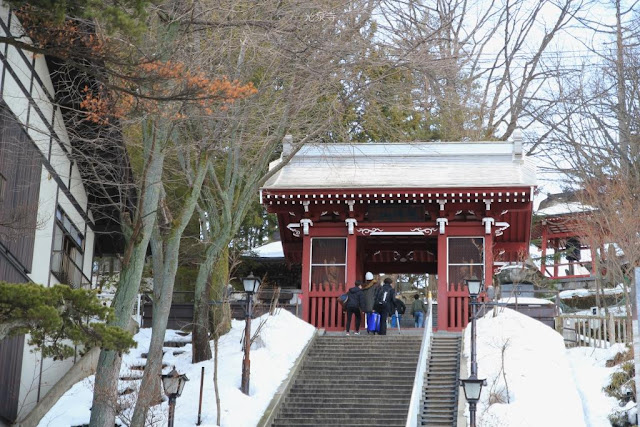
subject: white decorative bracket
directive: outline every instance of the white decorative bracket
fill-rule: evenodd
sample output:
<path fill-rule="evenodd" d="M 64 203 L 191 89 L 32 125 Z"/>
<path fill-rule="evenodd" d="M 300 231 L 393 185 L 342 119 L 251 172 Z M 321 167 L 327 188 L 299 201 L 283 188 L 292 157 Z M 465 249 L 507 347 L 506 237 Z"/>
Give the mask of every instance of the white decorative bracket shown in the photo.
<path fill-rule="evenodd" d="M 436 222 L 439 226 L 439 232 L 440 234 L 444 234 L 445 232 L 445 226 L 448 225 L 448 219 L 444 218 L 438 218 L 437 217 Z"/>
<path fill-rule="evenodd" d="M 410 229 L 411 232 L 418 232 L 423 234 L 424 235 L 431 235 L 439 229 L 435 228 L 421 228 L 418 227 Z"/>
<path fill-rule="evenodd" d="M 446 202 L 446 200 L 440 199 L 436 200 L 436 201 L 440 206 L 440 211 L 444 211 Z"/>
<path fill-rule="evenodd" d="M 495 222 L 496 221 L 492 218 L 490 217 L 486 217 L 482 219 L 482 223 L 484 224 L 485 228 L 485 234 L 491 234 L 491 227 Z"/>
<path fill-rule="evenodd" d="M 301 219 L 300 223 L 302 226 L 304 235 L 309 235 L 309 227 L 314 225 L 311 219 Z"/>
<path fill-rule="evenodd" d="M 304 208 L 305 213 L 306 212 L 309 212 L 309 209 L 310 201 L 303 201 L 302 204 Z"/>
<path fill-rule="evenodd" d="M 347 202 L 346 202 L 349 207 L 349 211 L 352 212 L 354 211 L 354 208 L 355 200 L 347 200 Z"/>
<path fill-rule="evenodd" d="M 491 207 L 491 203 L 493 202 L 493 199 L 484 199 L 483 202 L 485 203 L 485 207 L 486 211 L 489 211 Z"/>
<path fill-rule="evenodd" d="M 496 232 L 496 236 L 501 236 L 506 229 L 510 227 L 510 224 L 506 222 L 496 222 L 495 225 L 497 228 Z"/>
<path fill-rule="evenodd" d="M 357 220 L 353 218 L 349 218 L 345 220 L 345 222 L 348 228 L 348 234 L 354 234 L 355 230 L 355 226 L 357 226 Z"/>
<path fill-rule="evenodd" d="M 289 229 L 295 237 L 300 237 L 300 229 L 299 231 L 300 224 L 298 223 L 291 223 L 287 225 L 287 229 Z"/>

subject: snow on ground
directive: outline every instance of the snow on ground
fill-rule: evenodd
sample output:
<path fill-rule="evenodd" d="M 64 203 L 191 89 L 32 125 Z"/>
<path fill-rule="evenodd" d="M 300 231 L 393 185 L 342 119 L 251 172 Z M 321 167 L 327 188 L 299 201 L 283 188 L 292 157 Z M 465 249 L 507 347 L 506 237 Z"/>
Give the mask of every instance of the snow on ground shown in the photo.
<path fill-rule="evenodd" d="M 617 400 L 603 393 L 602 389 L 609 383 L 610 377 L 614 370 L 605 366 L 606 361 L 614 358 L 616 353 L 625 351 L 624 345 L 616 344 L 609 349 L 598 349 L 586 347 L 579 347 L 566 350 L 571 362 L 572 373 L 583 403 L 584 416 L 588 426 L 611 426 L 607 418 L 613 408 L 618 408 Z"/>
<path fill-rule="evenodd" d="M 511 297 L 502 298 L 498 300 L 499 303 L 518 304 L 522 304 L 533 305 L 537 304 L 542 305 L 551 305 L 555 302 L 539 298 L 529 297 L 525 297 L 509 296 Z"/>
<path fill-rule="evenodd" d="M 315 328 L 286 311 L 281 310 L 274 316 L 265 315 L 252 321 L 252 331 L 256 330 L 262 319 L 267 320 L 258 340 L 254 341 L 251 351 L 250 397 L 240 391 L 242 360 L 241 338 L 244 330 L 244 321 L 233 321 L 231 331 L 220 339 L 219 346 L 218 382 L 222 410 L 221 426 L 243 427 L 257 424 L 282 381 L 286 378 L 295 361 L 315 332 Z M 216 408 L 213 381 L 213 360 L 191 365 L 191 344 L 184 347 L 170 350 L 187 350 L 184 354 L 173 356 L 173 351 L 166 352 L 163 362 L 169 365 L 162 373 L 167 373 L 175 365 L 177 372 L 186 374 L 190 381 L 186 383 L 182 396 L 176 400 L 175 426 L 195 425 L 198 411 L 201 368 L 205 367 L 202 426 L 216 426 Z M 72 387 L 40 422 L 39 427 L 65 427 L 84 424 L 89 422 L 94 377 L 92 376 Z M 129 367 L 145 363 L 140 354 L 147 351 L 151 334 L 151 329 L 142 329 L 135 337 L 139 347 L 125 355 L 121 376 L 131 374 Z M 153 410 L 154 419 L 161 425 L 165 425 L 168 405 L 165 401 Z M 175 341 L 189 339 L 178 335 L 173 331 L 168 331 L 165 340 Z"/>
<path fill-rule="evenodd" d="M 622 344 L 610 349 L 579 348 L 566 350 L 561 336 L 544 324 L 507 308 L 498 308 L 496 318 L 491 311 L 477 322 L 477 349 L 479 378 L 488 378 L 478 409 L 478 427 L 537 426 L 608 427 L 607 415 L 614 409 L 619 409 L 615 400 L 605 395 L 602 390 L 615 368 L 605 368 L 605 361 L 623 349 Z M 254 343 L 251 353 L 251 394 L 247 397 L 240 392 L 242 353 L 240 341 L 245 321 L 233 321 L 232 331 L 220 339 L 220 357 L 218 370 L 222 412 L 221 426 L 255 426 L 296 359 L 315 331 L 313 327 L 284 310 L 273 316 L 266 315 L 251 322 L 254 332 L 262 319 L 268 319 L 258 343 Z M 191 365 L 191 344 L 182 349 L 187 352 L 174 357 L 171 350 L 165 355 L 166 373 L 175 365 L 177 370 L 190 378 L 181 397 L 177 401 L 175 426 L 195 425 L 197 418 L 201 366 L 205 368 L 202 426 L 216 426 L 216 409 L 212 378 L 212 361 Z M 89 422 L 93 380 L 90 376 L 66 393 L 41 422 L 40 427 L 66 427 Z M 143 329 L 135 336 L 140 346 L 124 356 L 122 375 L 132 374 L 129 366 L 142 364 L 141 353 L 147 351 L 151 330 Z M 166 426 L 167 402 L 153 408 L 154 426 Z M 470 349 L 470 327 L 465 332 L 465 351 L 468 362 Z M 167 331 L 166 340 L 189 340 L 171 331 Z M 489 399 L 500 401 L 489 405 Z M 501 355 L 504 348 L 504 365 Z"/>
<path fill-rule="evenodd" d="M 499 308 L 496 317 L 490 312 L 477 321 L 477 346 L 478 378 L 487 378 L 487 386 L 483 388 L 477 412 L 477 424 L 482 427 L 569 426 L 601 427 L 610 426 L 606 416 L 618 406 L 615 400 L 606 396 L 602 390 L 615 368 L 606 368 L 603 363 L 623 348 L 620 344 L 610 349 L 593 349 L 589 348 L 565 349 L 562 336 L 552 329 L 538 321 L 507 308 Z M 470 351 L 470 327 L 465 330 L 465 352 L 469 373 Z"/>
<path fill-rule="evenodd" d="M 580 289 L 566 290 L 559 292 L 559 297 L 562 299 L 569 299 L 575 297 L 583 297 L 597 294 L 595 289 L 586 289 L 582 288 Z M 601 291 L 606 295 L 618 295 L 624 293 L 624 288 L 622 284 L 620 284 L 613 288 L 606 288 Z"/>

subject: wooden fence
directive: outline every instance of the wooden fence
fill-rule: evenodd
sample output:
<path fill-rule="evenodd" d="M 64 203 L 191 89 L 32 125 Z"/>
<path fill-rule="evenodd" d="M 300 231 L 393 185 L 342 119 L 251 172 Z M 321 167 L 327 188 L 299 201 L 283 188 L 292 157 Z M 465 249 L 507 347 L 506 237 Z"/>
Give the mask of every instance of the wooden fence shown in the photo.
<path fill-rule="evenodd" d="M 309 301 L 309 308 L 307 321 L 318 328 L 323 328 L 328 331 L 335 331 L 344 329 L 346 321 L 346 315 L 342 310 L 338 302 L 338 297 L 347 291 L 345 284 L 332 284 L 326 285 L 316 284 L 312 284 L 311 289 L 308 295 Z"/>
<path fill-rule="evenodd" d="M 620 316 L 614 316 L 610 314 L 606 316 L 576 315 L 561 315 L 556 318 L 556 330 L 562 334 L 567 347 L 584 346 L 599 348 L 607 348 L 616 343 L 632 344 L 633 340 L 631 322 L 629 318 Z"/>
<path fill-rule="evenodd" d="M 470 312 L 470 298 L 467 286 L 461 283 L 456 284 L 451 282 L 447 295 L 448 313 L 447 325 L 445 326 L 451 330 L 463 330 L 469 322 L 471 313 Z M 486 301 L 486 293 L 481 293 L 478 297 L 478 302 L 481 303 Z M 479 312 L 481 309 L 479 306 L 478 308 Z"/>

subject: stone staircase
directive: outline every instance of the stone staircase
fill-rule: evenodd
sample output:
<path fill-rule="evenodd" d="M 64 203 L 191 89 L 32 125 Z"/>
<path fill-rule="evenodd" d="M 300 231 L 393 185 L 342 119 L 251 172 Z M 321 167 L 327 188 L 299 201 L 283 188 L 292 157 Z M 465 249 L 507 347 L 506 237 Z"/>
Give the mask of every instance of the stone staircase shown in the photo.
<path fill-rule="evenodd" d="M 459 389 L 459 369 L 462 338 L 461 333 L 437 332 L 432 337 L 431 349 L 425 377 L 421 408 L 418 425 L 427 426 L 456 426 Z"/>
<path fill-rule="evenodd" d="M 317 338 L 304 361 L 300 371 L 279 409 L 272 426 L 351 426 L 388 427 L 405 425 L 421 342 L 422 335 L 369 335 L 354 336 L 328 335 Z"/>
<path fill-rule="evenodd" d="M 140 363 L 135 363 L 123 367 L 119 380 L 118 386 L 119 404 L 122 408 L 131 407 L 135 402 L 135 395 L 131 398 L 126 397 L 138 392 L 145 367 L 148 353 L 142 352 L 140 355 Z M 179 340 L 168 340 L 163 343 L 163 359 L 168 353 L 176 356 L 186 352 L 181 348 L 192 342 L 190 341 L 190 333 L 182 332 L 178 332 L 175 334 L 185 339 Z M 164 370 L 170 366 L 163 361 L 162 368 Z"/>

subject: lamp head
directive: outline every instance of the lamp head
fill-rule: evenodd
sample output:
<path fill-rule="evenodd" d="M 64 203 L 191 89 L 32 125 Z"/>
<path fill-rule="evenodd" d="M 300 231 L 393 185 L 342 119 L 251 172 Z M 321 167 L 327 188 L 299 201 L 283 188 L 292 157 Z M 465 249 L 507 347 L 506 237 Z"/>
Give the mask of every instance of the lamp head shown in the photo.
<path fill-rule="evenodd" d="M 163 387 L 166 395 L 170 398 L 175 398 L 179 397 L 182 393 L 185 383 L 189 380 L 186 375 L 177 373 L 175 367 L 167 374 L 161 375 Z"/>
<path fill-rule="evenodd" d="M 477 296 L 482 290 L 482 282 L 481 280 L 474 277 L 465 280 L 467 286 L 469 291 L 470 296 Z"/>
<path fill-rule="evenodd" d="M 460 382 L 464 392 L 466 400 L 470 403 L 477 403 L 480 398 L 482 388 L 486 383 L 486 379 L 479 379 L 473 376 L 466 379 L 461 379 Z"/>
<path fill-rule="evenodd" d="M 242 279 L 243 285 L 245 292 L 249 293 L 250 294 L 257 293 L 259 289 L 261 283 L 260 279 L 254 276 L 252 272 L 248 276 Z"/>

